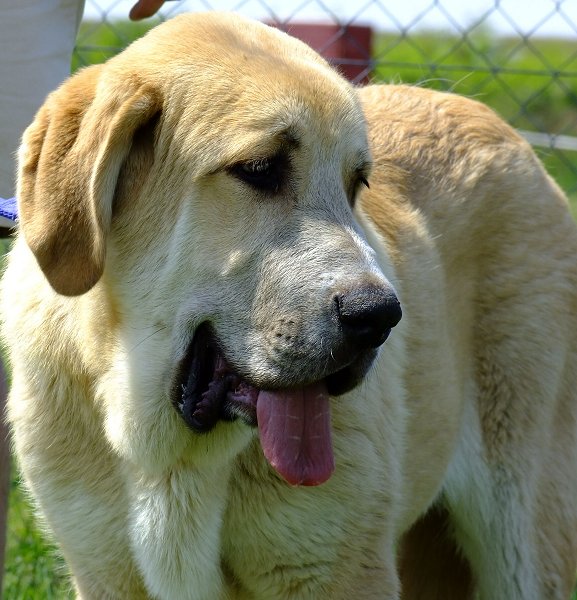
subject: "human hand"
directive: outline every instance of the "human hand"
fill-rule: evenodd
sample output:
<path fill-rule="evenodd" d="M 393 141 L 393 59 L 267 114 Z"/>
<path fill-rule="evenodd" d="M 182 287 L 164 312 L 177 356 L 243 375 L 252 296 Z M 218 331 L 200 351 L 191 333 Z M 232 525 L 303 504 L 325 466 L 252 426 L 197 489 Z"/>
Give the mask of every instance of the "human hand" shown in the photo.
<path fill-rule="evenodd" d="M 134 21 L 140 20 L 154 15 L 163 4 L 165 0 L 138 0 L 136 4 L 132 7 L 129 13 L 129 18 Z"/>

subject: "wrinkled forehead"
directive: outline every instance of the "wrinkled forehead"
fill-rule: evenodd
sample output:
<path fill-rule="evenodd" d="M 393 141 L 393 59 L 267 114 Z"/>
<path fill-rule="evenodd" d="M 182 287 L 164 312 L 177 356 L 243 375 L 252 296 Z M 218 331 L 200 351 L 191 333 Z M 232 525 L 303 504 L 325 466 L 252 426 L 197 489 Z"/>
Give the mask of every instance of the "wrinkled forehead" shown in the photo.
<path fill-rule="evenodd" d="M 287 76 L 284 81 L 269 80 L 267 87 L 254 94 L 247 93 L 246 100 L 247 104 L 237 115 L 238 136 L 231 142 L 230 151 L 243 153 L 248 149 L 253 154 L 266 156 L 272 154 L 279 145 L 295 148 L 317 147 L 321 150 L 333 152 L 346 151 L 363 151 L 367 146 L 364 118 L 356 102 L 340 89 L 325 85 L 309 85 L 295 75 L 295 80 Z M 232 156 L 228 159 L 242 158 Z"/>
<path fill-rule="evenodd" d="M 186 37 L 188 42 L 175 49 L 164 80 L 171 89 L 166 95 L 173 98 L 174 120 L 188 146 L 197 150 L 199 141 L 207 145 L 203 154 L 212 169 L 219 167 L 214 161 L 224 164 L 243 159 L 249 149 L 252 157 L 269 155 L 280 144 L 305 145 L 310 142 L 335 150 L 346 148 L 354 152 L 368 152 L 364 119 L 355 90 L 320 57 L 305 44 L 283 33 L 258 23 L 221 20 L 211 24 L 210 35 Z"/>
<path fill-rule="evenodd" d="M 266 65 L 253 65 L 229 84 L 222 94 L 216 92 L 212 97 L 211 106 L 204 109 L 204 116 L 210 115 L 209 119 L 211 130 L 208 136 L 201 136 L 207 143 L 216 145 L 211 153 L 207 147 L 206 159 L 211 158 L 211 169 L 234 162 L 273 155 L 281 148 L 316 148 L 318 152 L 345 154 L 369 154 L 364 118 L 353 90 L 345 83 L 324 69 L 315 66 L 294 64 L 280 66 L 271 61 Z"/>

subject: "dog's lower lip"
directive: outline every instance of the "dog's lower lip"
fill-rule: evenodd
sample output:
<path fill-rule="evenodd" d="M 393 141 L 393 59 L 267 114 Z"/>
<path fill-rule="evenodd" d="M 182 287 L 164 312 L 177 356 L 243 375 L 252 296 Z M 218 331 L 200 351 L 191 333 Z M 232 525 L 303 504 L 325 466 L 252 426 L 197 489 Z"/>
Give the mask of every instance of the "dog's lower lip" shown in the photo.
<path fill-rule="evenodd" d="M 330 410 L 330 396 L 344 394 L 360 382 L 371 362 L 371 354 L 362 355 L 340 370 L 317 379 L 292 380 L 276 385 L 255 385 L 243 377 L 230 366 L 209 324 L 203 324 L 196 330 L 187 352 L 179 367 L 179 379 L 175 389 L 174 405 L 188 427 L 198 433 L 209 432 L 221 421 L 240 420 L 248 425 L 257 426 L 259 439 L 264 456 L 275 471 L 291 485 L 318 485 L 328 480 L 334 471 L 334 456 L 331 439 Z"/>
<path fill-rule="evenodd" d="M 358 383 L 355 378 L 354 382 L 353 379 L 352 370 L 349 365 L 328 376 L 325 379 L 328 391 L 331 396 L 340 396 L 354 388 Z"/>
<path fill-rule="evenodd" d="M 210 324 L 202 323 L 196 330 L 185 355 L 179 364 L 172 390 L 173 404 L 186 423 L 192 430 L 200 433 L 212 430 L 219 420 L 230 421 L 241 418 L 247 425 L 257 426 L 256 408 L 259 391 L 267 390 L 295 389 L 323 381 L 330 396 L 338 396 L 349 392 L 359 384 L 366 372 L 366 367 L 372 360 L 370 356 L 357 357 L 351 362 L 317 380 L 304 380 L 287 383 L 280 382 L 256 383 L 238 373 L 227 361 Z"/>
<path fill-rule="evenodd" d="M 231 391 L 235 390 L 239 385 L 240 377 L 230 368 L 218 346 L 216 339 L 210 326 L 204 323 L 197 328 L 184 357 L 179 363 L 172 392 L 173 404 L 188 426 L 193 430 L 199 432 L 206 432 L 211 430 L 220 418 L 228 418 L 225 409 L 226 399 Z"/>

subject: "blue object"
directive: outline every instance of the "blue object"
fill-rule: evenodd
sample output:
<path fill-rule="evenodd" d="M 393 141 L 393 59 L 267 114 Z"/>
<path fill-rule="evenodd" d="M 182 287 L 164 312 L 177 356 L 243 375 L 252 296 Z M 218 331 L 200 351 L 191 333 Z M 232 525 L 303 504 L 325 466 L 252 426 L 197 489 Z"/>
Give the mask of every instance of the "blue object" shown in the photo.
<path fill-rule="evenodd" d="M 0 198 L 0 227 L 7 227 L 9 228 L 14 226 L 17 220 L 18 215 L 17 210 L 17 203 L 16 198 L 7 198 L 9 199 Z"/>

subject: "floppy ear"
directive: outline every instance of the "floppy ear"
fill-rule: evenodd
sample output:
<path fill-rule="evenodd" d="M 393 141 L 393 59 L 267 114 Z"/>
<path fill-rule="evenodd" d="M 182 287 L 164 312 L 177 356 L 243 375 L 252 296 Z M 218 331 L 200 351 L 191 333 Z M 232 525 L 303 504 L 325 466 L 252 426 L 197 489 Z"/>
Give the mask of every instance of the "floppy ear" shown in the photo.
<path fill-rule="evenodd" d="M 130 151 L 135 132 L 161 110 L 160 93 L 151 86 L 140 84 L 129 78 L 99 86 L 103 71 L 101 65 L 86 69 L 70 79 L 59 89 L 51 94 L 24 135 L 20 154 L 18 188 L 19 218 L 21 230 L 39 265 L 54 290 L 61 294 L 71 296 L 83 294 L 92 288 L 100 278 L 104 269 L 106 240 L 110 227 L 114 195 L 120 170 Z"/>

